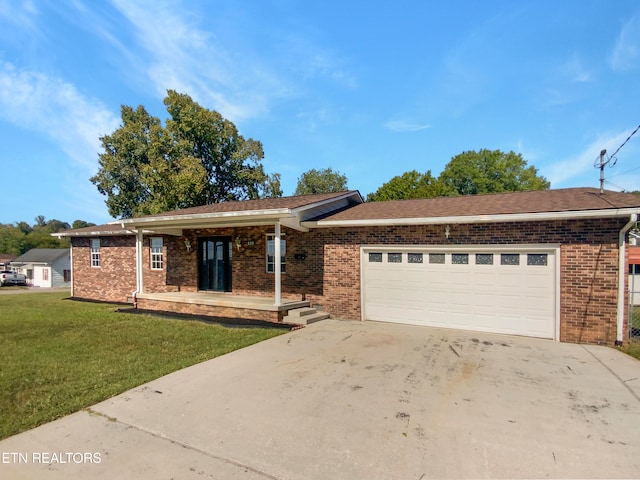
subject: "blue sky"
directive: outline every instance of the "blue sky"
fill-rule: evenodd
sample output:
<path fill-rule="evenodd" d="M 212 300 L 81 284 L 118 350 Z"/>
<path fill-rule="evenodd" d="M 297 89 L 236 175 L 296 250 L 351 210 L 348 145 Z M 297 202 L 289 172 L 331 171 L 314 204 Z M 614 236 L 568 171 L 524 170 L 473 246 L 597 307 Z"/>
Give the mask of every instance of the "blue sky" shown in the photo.
<path fill-rule="evenodd" d="M 635 0 L 432 1 L 324 0 L 174 0 L 0 0 L 0 161 L 3 184 L 0 223 L 32 222 L 38 214 L 72 223 L 76 218 L 99 223 L 110 221 L 103 198 L 88 179 L 98 170 L 99 138 L 120 126 L 120 105 L 144 105 L 152 115 L 167 119 L 162 101 L 168 88 L 189 94 L 204 107 L 216 110 L 235 123 L 243 136 L 263 142 L 265 171 L 281 173 L 284 195 L 291 195 L 301 174 L 309 169 L 330 167 L 347 175 L 349 187 L 367 195 L 395 176 L 414 169 L 438 174 L 452 157 L 464 151 L 484 148 L 518 152 L 557 188 L 598 185 L 599 172 L 592 166 L 602 148 L 612 154 L 640 123 L 640 3 Z M 618 152 L 616 165 L 605 170 L 609 190 L 640 190 L 640 131 Z"/>

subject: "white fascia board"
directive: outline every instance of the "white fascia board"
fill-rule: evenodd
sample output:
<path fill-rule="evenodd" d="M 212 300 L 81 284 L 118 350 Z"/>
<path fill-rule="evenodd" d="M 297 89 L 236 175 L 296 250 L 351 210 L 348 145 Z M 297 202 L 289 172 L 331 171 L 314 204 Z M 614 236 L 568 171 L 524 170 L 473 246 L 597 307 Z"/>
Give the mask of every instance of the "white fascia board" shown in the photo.
<path fill-rule="evenodd" d="M 292 217 L 291 210 L 287 208 L 280 209 L 258 210 L 249 211 L 245 210 L 228 212 L 206 213 L 186 215 L 158 216 L 139 218 L 133 218 L 111 222 L 110 223 L 131 226 L 131 228 L 146 227 L 153 228 L 153 227 L 193 228 L 210 226 L 215 227 L 222 223 L 249 222 L 259 222 L 268 219 L 278 219 Z"/>
<path fill-rule="evenodd" d="M 628 216 L 634 213 L 640 213 L 640 208 L 624 208 L 618 209 L 572 211 L 511 214 L 479 215 L 471 216 L 431 217 L 409 218 L 379 219 L 349 220 L 322 220 L 315 222 L 310 221 L 302 222 L 303 227 L 310 228 L 350 227 L 365 226 L 391 226 L 437 224 L 464 224 L 487 223 L 529 222 L 534 221 L 557 220 L 588 218 L 607 218 Z"/>
<path fill-rule="evenodd" d="M 53 233 L 49 235 L 60 238 L 65 237 L 77 237 L 112 236 L 133 235 L 136 233 L 132 230 L 126 229 L 114 231 L 103 231 L 81 232 L 75 232 L 71 231 L 67 232 L 63 232 Z"/>

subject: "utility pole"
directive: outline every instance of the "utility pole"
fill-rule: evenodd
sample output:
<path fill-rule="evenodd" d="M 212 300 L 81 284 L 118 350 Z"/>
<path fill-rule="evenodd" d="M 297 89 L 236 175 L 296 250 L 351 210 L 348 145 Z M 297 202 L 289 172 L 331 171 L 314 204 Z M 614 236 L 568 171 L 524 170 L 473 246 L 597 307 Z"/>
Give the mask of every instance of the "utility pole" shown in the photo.
<path fill-rule="evenodd" d="M 604 173 L 604 168 L 608 161 L 606 162 L 605 163 L 604 158 L 606 154 L 606 149 L 602 149 L 600 153 L 599 159 L 600 177 L 600 193 L 604 193 L 604 180 L 605 182 Z"/>

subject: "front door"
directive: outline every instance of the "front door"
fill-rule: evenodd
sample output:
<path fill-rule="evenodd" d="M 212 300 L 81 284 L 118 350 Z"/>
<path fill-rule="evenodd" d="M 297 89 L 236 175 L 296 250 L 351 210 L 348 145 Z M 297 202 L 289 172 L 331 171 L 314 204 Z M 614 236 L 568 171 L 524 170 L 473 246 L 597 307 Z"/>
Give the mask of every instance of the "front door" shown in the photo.
<path fill-rule="evenodd" d="M 232 288 L 232 247 L 231 238 L 227 237 L 213 237 L 209 238 L 201 238 L 199 244 L 199 289 L 204 290 L 230 292 Z"/>

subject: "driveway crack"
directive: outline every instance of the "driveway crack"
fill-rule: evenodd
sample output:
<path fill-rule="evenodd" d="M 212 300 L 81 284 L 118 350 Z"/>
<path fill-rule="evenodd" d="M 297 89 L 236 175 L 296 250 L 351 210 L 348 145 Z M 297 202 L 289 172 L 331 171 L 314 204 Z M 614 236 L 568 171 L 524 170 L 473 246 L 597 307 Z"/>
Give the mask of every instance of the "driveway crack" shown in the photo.
<path fill-rule="evenodd" d="M 583 349 L 589 353 L 592 356 L 606 369 L 616 378 L 620 381 L 620 382 L 631 394 L 639 403 L 640 401 L 640 397 L 626 382 L 630 380 L 624 380 L 614 371 L 606 364 L 596 355 L 583 345 L 581 345 Z"/>
<path fill-rule="evenodd" d="M 158 433 L 108 416 L 90 408 L 86 408 L 87 413 L 104 417 L 111 422 L 117 423 L 122 425 L 150 435 L 156 438 L 167 441 L 173 444 L 192 451 L 202 454 L 206 456 L 249 471 L 270 480 L 282 480 L 282 479 L 254 467 L 232 459 L 220 456 L 188 444 L 168 437 Z"/>

